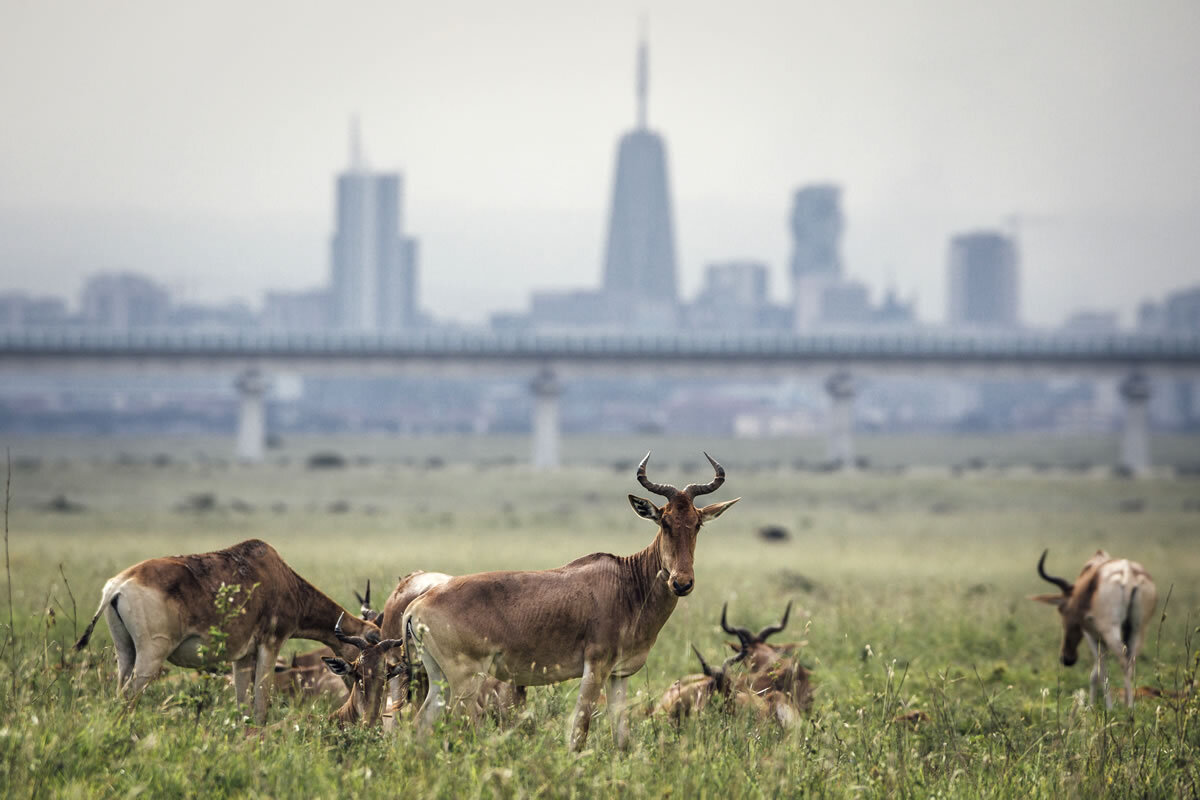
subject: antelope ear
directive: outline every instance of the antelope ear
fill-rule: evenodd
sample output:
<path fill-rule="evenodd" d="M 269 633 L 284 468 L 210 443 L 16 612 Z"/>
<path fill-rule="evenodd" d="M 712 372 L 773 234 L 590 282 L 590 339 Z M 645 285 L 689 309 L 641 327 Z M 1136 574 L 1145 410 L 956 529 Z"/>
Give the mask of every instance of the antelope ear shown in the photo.
<path fill-rule="evenodd" d="M 1061 593 L 1046 594 L 1029 596 L 1030 600 L 1061 608 L 1067 600 L 1067 596 Z"/>
<path fill-rule="evenodd" d="M 661 511 L 655 504 L 648 500 L 630 494 L 629 500 L 635 512 L 641 517 L 656 522 L 660 521 L 661 515 Z"/>
<path fill-rule="evenodd" d="M 390 680 L 404 674 L 408 671 L 407 665 L 405 663 L 401 662 L 390 667 L 387 672 L 387 679 Z"/>
<path fill-rule="evenodd" d="M 725 643 L 729 648 L 735 652 L 740 652 L 741 648 L 740 643 L 736 642 L 731 642 L 727 641 Z"/>
<path fill-rule="evenodd" d="M 337 675 L 342 676 L 349 674 L 351 670 L 350 665 L 344 659 L 333 657 L 323 657 L 322 660 L 330 670 L 332 672 Z"/>
<path fill-rule="evenodd" d="M 703 523 L 718 517 L 728 508 L 739 501 L 741 497 L 731 500 L 713 504 L 704 507 L 698 512 Z"/>

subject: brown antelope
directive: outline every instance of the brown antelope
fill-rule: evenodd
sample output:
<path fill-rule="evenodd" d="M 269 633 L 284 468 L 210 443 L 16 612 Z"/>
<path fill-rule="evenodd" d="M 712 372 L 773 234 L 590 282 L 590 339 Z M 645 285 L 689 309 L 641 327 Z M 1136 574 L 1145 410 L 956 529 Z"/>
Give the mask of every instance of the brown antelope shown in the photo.
<path fill-rule="evenodd" d="M 253 678 L 255 720 L 265 721 L 278 650 L 290 637 L 321 641 L 344 655 L 353 651 L 333 634 L 333 625 L 345 610 L 291 569 L 270 545 L 260 540 L 249 540 L 223 550 L 208 553 L 150 559 L 131 566 L 109 580 L 104 587 L 99 608 L 74 649 L 81 650 L 89 640 L 100 614 L 104 613 L 118 656 L 118 690 L 134 700 L 167 661 L 183 667 L 205 669 L 232 660 L 234 684 L 238 702 L 244 705 Z M 238 609 L 223 618 L 214 602 L 222 585 L 239 587 L 232 598 Z M 359 636 L 379 629 L 365 621 L 348 615 L 345 623 L 348 634 Z M 215 626 L 225 632 L 224 654 L 217 652 L 209 630 Z"/>
<path fill-rule="evenodd" d="M 1136 661 L 1157 602 L 1157 591 L 1152 579 L 1141 564 L 1125 559 L 1114 559 L 1101 549 L 1088 560 L 1074 583 L 1045 573 L 1046 549 L 1039 560 L 1037 567 L 1039 576 L 1058 587 L 1061 593 L 1034 596 L 1029 599 L 1055 606 L 1061 615 L 1064 631 L 1060 657 L 1062 664 L 1069 667 L 1077 661 L 1079 640 L 1086 638 L 1096 659 L 1090 678 L 1090 700 L 1094 703 L 1097 685 L 1103 681 L 1106 706 L 1111 708 L 1112 703 L 1103 666 L 1103 658 L 1106 647 L 1116 655 L 1123 669 L 1128 707 L 1132 707 L 1134 698 L 1133 683 Z"/>
<path fill-rule="evenodd" d="M 416 665 L 389 663 L 382 667 L 373 667 L 371 654 L 362 650 L 362 666 L 348 664 L 340 659 L 324 658 L 324 665 L 335 674 L 352 679 L 352 692 L 358 692 L 351 700 L 356 709 L 352 716 L 349 710 L 339 711 L 339 719 L 343 722 L 362 720 L 371 725 L 381 714 L 385 682 L 390 689 L 391 708 L 394 712 L 405 705 L 412 680 L 417 683 L 417 697 L 422 700 L 427 690 L 427 681 L 423 671 L 416 669 Z M 434 586 L 441 585 L 453 577 L 447 574 L 416 571 L 401 579 L 389 597 L 382 612 L 369 609 L 369 584 L 366 596 L 358 597 L 364 609 L 364 618 L 373 619 L 381 625 L 382 635 L 397 640 L 401 639 L 403 614 L 411 602 Z M 500 714 L 524 702 L 525 689 L 488 677 L 477 697 L 479 711 Z"/>
<path fill-rule="evenodd" d="M 360 614 L 361 618 L 368 621 L 377 623 L 377 619 L 381 613 L 371 608 L 370 597 L 371 591 L 370 580 L 368 579 L 366 584 L 365 595 L 359 595 L 355 589 L 354 593 L 356 598 L 360 604 Z"/>
<path fill-rule="evenodd" d="M 788 715 L 780 703 L 786 702 L 799 712 L 806 712 L 812 705 L 812 691 L 809 672 L 796 658 L 790 655 L 798 647 L 799 643 L 773 645 L 765 643 L 767 638 L 785 629 L 792 605 L 790 601 L 781 620 L 777 625 L 768 625 L 755 634 L 744 628 L 730 626 L 727 621 L 727 604 L 723 606 L 721 626 L 724 631 L 738 638 L 738 643 L 728 643 L 731 648 L 747 654 L 746 667 L 750 690 L 764 697 L 773 692 L 779 696 L 772 696 L 772 706 L 779 709 L 776 715 L 782 724 L 791 724 L 782 717 Z"/>
<path fill-rule="evenodd" d="M 353 636 L 343 632 L 340 617 L 334 628 L 334 634 L 338 640 L 357 649 L 360 653 L 351 661 L 336 657 L 327 657 L 322 660 L 333 673 L 350 679 L 352 683 L 349 696 L 341 707 L 331 715 L 341 725 L 360 723 L 369 726 L 379 721 L 388 680 L 399 677 L 406 667 L 403 662 L 392 665 L 388 663 L 387 652 L 403 643 L 401 638 L 381 639 L 378 633 L 372 629 L 363 636 Z"/>
<path fill-rule="evenodd" d="M 710 668 L 699 651 L 693 646 L 692 648 L 700 662 L 703 674 L 686 676 L 674 682 L 663 695 L 650 713 L 667 715 L 677 723 L 685 717 L 703 710 L 716 695 L 723 696 L 729 702 L 744 704 L 752 698 L 757 699 L 755 695 L 742 692 L 733 693 L 733 681 L 728 675 L 729 668 L 746 657 L 748 651 L 742 650 L 727 659 L 718 670 Z"/>
<path fill-rule="evenodd" d="M 568 734 L 568 746 L 575 751 L 585 743 L 593 708 L 605 683 L 616 745 L 623 748 L 629 736 L 625 705 L 628 677 L 641 668 L 678 599 L 694 590 L 694 549 L 701 524 L 718 517 L 738 499 L 696 508 L 694 498 L 716 491 L 725 481 L 725 470 L 706 454 L 716 474 L 707 484 L 692 484 L 683 489 L 650 482 L 645 475 L 649 453 L 637 469 L 637 480 L 649 491 L 668 499 L 662 508 L 643 498 L 628 495 L 635 514 L 658 524 L 657 535 L 647 548 L 626 558 L 597 552 L 555 569 L 524 572 L 495 572 L 457 577 L 428 591 L 408 606 L 403 627 L 409 659 L 420 658 L 430 678 L 430 690 L 418 716 L 418 729 L 426 735 L 447 704 L 446 685 L 452 707 L 463 706 L 473 721 L 477 718 L 475 698 L 488 675 L 521 686 L 553 684 L 579 677 L 583 678 Z"/>

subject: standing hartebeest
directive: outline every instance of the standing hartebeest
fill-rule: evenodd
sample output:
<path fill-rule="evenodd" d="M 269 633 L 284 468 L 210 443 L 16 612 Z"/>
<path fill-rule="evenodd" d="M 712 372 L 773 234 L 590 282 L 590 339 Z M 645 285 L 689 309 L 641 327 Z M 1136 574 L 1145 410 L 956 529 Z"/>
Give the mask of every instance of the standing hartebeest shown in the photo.
<path fill-rule="evenodd" d="M 488 675 L 520 686 L 545 685 L 583 677 L 568 736 L 570 749 L 577 750 L 586 742 L 593 707 L 606 681 L 616 744 L 624 748 L 628 737 L 625 703 L 628 676 L 639 670 L 680 597 L 689 594 L 695 586 L 693 558 L 700 525 L 719 516 L 738 499 L 696 508 L 693 498 L 716 491 L 725 481 L 725 470 L 705 453 L 716 474 L 708 484 L 692 484 L 683 489 L 650 482 L 645 475 L 649 453 L 637 468 L 637 480 L 645 489 L 668 499 L 662 507 L 630 494 L 628 499 L 637 514 L 658 524 L 658 533 L 648 548 L 627 557 L 595 552 L 556 569 L 524 572 L 493 572 L 458 577 L 425 593 L 410 605 L 403 619 L 407 652 L 420 658 L 430 678 L 430 689 L 419 715 L 418 728 L 427 734 L 446 705 L 444 683 L 453 706 L 463 705 L 473 722 L 479 714 L 474 699 Z"/>
<path fill-rule="evenodd" d="M 812 705 L 812 689 L 808 670 L 791 653 L 800 645 L 796 643 L 777 645 L 766 644 L 767 638 L 785 629 L 792 605 L 789 601 L 780 623 L 762 628 L 757 634 L 750 633 L 749 629 L 731 626 L 727 622 L 727 603 L 722 609 L 721 626 L 724 631 L 738 638 L 738 643 L 729 646 L 747 654 L 746 667 L 751 690 L 764 696 L 772 692 L 777 693 L 775 706 L 779 706 L 779 701 L 784 701 L 800 712 L 806 712 Z M 780 717 L 780 723 L 790 724 L 790 720 Z"/>
<path fill-rule="evenodd" d="M 1101 549 L 1086 562 L 1079 576 L 1073 584 L 1062 578 L 1047 574 L 1044 568 L 1047 549 L 1038 561 L 1037 572 L 1043 579 L 1059 587 L 1062 593 L 1033 596 L 1029 599 L 1056 606 L 1062 618 L 1064 634 L 1060 658 L 1065 667 L 1077 662 L 1079 641 L 1086 637 L 1096 659 L 1090 680 L 1090 700 L 1094 703 L 1097 685 L 1103 680 L 1106 706 L 1111 708 L 1112 703 L 1103 669 L 1103 656 L 1105 646 L 1118 656 L 1123 669 L 1128 707 L 1132 707 L 1134 698 L 1133 679 L 1137 656 L 1142 646 L 1148 624 L 1156 608 L 1157 592 L 1154 582 L 1141 564 L 1125 559 L 1114 559 Z"/>
<path fill-rule="evenodd" d="M 165 661 L 188 668 L 209 668 L 232 660 L 237 701 L 244 705 L 253 676 L 255 718 L 260 724 L 265 720 L 278 649 L 291 637 L 321 641 L 346 656 L 354 652 L 334 635 L 333 628 L 344 609 L 291 569 L 268 543 L 254 539 L 211 553 L 149 559 L 125 569 L 106 583 L 98 610 L 75 647 L 77 651 L 87 645 L 100 614 L 104 612 L 118 655 L 118 690 L 135 699 L 149 681 L 159 673 Z M 379 629 L 366 621 L 347 615 L 346 632 L 357 637 Z M 231 613 L 222 614 L 215 603 L 222 586 L 234 587 Z M 225 634 L 222 648 L 209 635 L 214 626 Z"/>

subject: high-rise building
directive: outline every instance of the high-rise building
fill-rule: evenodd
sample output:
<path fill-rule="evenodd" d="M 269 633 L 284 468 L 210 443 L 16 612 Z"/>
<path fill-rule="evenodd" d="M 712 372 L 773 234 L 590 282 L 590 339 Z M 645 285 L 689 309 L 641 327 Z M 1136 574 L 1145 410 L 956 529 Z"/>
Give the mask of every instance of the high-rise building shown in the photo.
<path fill-rule="evenodd" d="M 816 184 L 799 188 L 795 194 L 790 222 L 793 239 L 793 252 L 791 260 L 791 270 L 793 279 L 811 275 L 831 277 L 840 277 L 842 273 L 840 242 L 844 227 L 844 220 L 840 205 L 841 190 L 838 186 L 826 184 Z"/>
<path fill-rule="evenodd" d="M 643 40 L 638 49 L 637 80 L 637 127 L 623 136 L 620 141 L 614 182 L 603 279 L 603 290 L 614 313 L 614 320 L 643 327 L 669 327 L 675 324 L 678 298 L 675 249 L 664 139 L 647 127 L 647 94 L 648 90 L 647 45 Z"/>
<path fill-rule="evenodd" d="M 337 177 L 336 231 L 331 244 L 332 284 L 332 318 L 335 326 L 346 330 L 369 331 L 394 331 L 414 326 L 417 322 L 417 250 L 415 240 L 405 236 L 402 217 L 403 199 L 403 179 L 400 173 L 370 172 L 363 159 L 356 120 L 352 123 L 350 167 Z"/>
<path fill-rule="evenodd" d="M 948 272 L 948 322 L 953 325 L 999 328 L 1009 328 L 1018 326 L 1018 263 L 1015 242 L 1009 237 L 993 231 L 977 231 L 953 237 L 950 244 Z"/>

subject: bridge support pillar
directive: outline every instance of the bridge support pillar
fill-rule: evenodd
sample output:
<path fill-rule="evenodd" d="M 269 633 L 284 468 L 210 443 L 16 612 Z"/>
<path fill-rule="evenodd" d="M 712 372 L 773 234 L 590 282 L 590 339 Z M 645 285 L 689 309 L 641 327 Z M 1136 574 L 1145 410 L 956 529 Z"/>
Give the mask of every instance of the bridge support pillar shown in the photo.
<path fill-rule="evenodd" d="M 853 443 L 853 402 L 856 392 L 853 376 L 846 371 L 840 371 L 827 378 L 825 386 L 831 402 L 828 422 L 826 455 L 829 462 L 842 468 L 852 468 L 856 465 Z"/>
<path fill-rule="evenodd" d="M 551 368 L 545 367 L 535 377 L 530 385 L 534 398 L 532 465 L 536 470 L 554 470 L 560 466 L 559 443 L 560 438 L 558 398 L 562 393 L 562 387 Z"/>
<path fill-rule="evenodd" d="M 256 368 L 251 368 L 238 375 L 234 383 L 240 397 L 237 438 L 237 459 L 244 463 L 258 463 L 263 460 L 265 448 L 265 396 L 269 383 L 265 376 Z"/>
<path fill-rule="evenodd" d="M 1141 372 L 1133 372 L 1120 382 L 1119 389 L 1125 408 L 1121 443 L 1120 466 L 1134 477 L 1146 474 L 1150 468 L 1148 407 L 1151 391 L 1149 380 Z"/>

